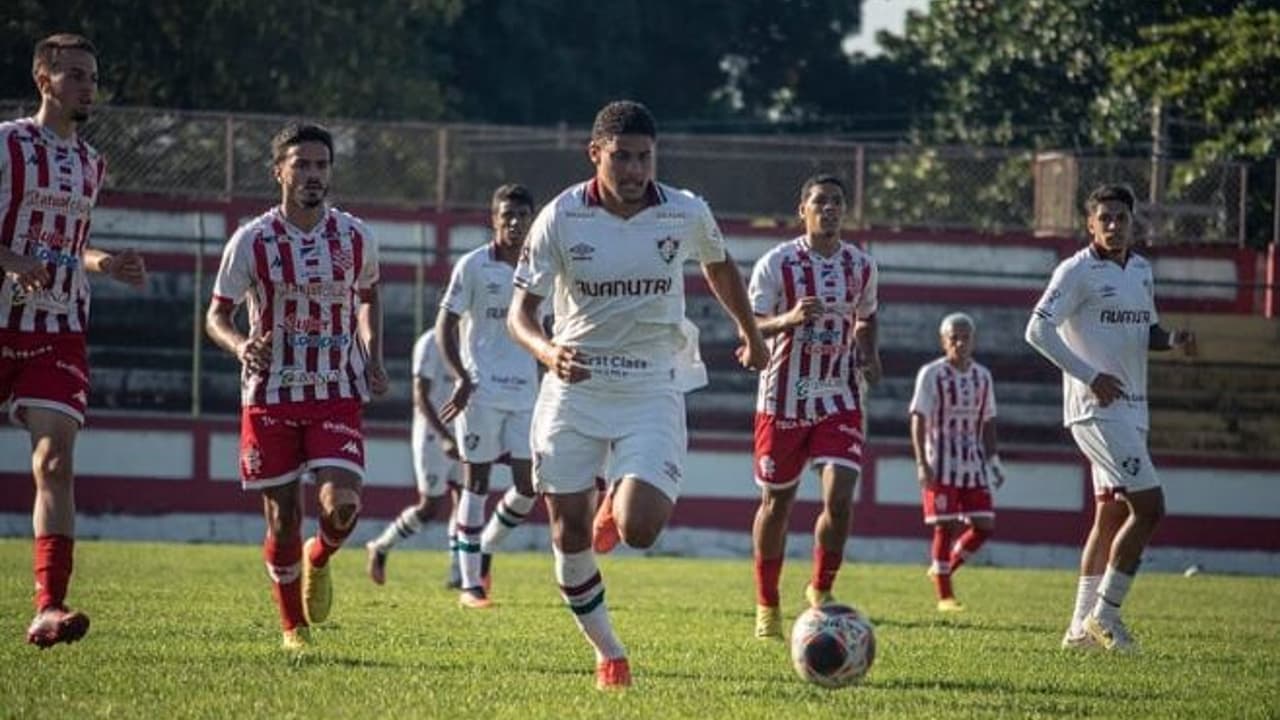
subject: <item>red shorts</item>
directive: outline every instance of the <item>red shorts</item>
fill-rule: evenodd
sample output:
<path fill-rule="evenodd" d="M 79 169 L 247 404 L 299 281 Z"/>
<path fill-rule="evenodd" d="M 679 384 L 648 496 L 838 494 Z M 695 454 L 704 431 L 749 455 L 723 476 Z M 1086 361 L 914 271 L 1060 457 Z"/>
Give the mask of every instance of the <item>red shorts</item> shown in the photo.
<path fill-rule="evenodd" d="M 817 420 L 790 420 L 759 413 L 755 416 L 754 447 L 755 482 L 763 487 L 782 489 L 797 483 L 807 460 L 814 465 L 833 464 L 861 471 L 863 440 L 861 410 L 848 410 L 829 415 Z"/>
<path fill-rule="evenodd" d="M 959 521 L 977 517 L 994 517 L 993 499 L 990 490 L 984 487 L 972 487 L 962 488 L 953 486 L 935 485 L 933 489 L 922 489 L 922 503 L 925 524 L 936 524 L 940 522 Z"/>
<path fill-rule="evenodd" d="M 240 462 L 243 489 L 261 489 L 281 485 L 298 480 L 304 471 L 320 467 L 340 467 L 351 471 L 364 479 L 364 445 L 362 427 L 362 404 L 356 399 L 330 400 L 249 406 L 242 410 Z"/>
<path fill-rule="evenodd" d="M 21 407 L 38 407 L 57 411 L 70 416 L 83 425 L 90 385 L 87 360 L 85 335 L 78 333 L 29 333 L 0 330 L 0 407 L 7 404 L 11 420 L 16 424 L 21 424 L 18 413 Z"/>

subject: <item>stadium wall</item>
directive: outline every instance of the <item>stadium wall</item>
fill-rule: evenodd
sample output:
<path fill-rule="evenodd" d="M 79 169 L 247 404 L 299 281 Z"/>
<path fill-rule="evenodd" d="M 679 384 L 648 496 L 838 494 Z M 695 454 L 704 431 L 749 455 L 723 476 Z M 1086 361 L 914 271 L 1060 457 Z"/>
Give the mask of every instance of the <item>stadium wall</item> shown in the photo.
<path fill-rule="evenodd" d="M 228 420 L 110 416 L 95 418 L 77 442 L 75 462 L 81 537 L 169 540 L 191 542 L 258 542 L 263 531 L 258 494 L 241 492 L 237 481 L 238 423 Z M 1273 464 L 1160 456 L 1154 458 L 1166 489 L 1169 514 L 1150 546 L 1145 566 L 1160 570 L 1179 570 L 1194 564 L 1211 571 L 1280 574 L 1280 482 Z M 1016 566 L 1073 566 L 1089 522 L 1090 491 L 1087 468 L 1072 449 L 1003 452 L 1010 481 L 996 496 L 998 515 L 996 539 L 976 562 Z M 745 557 L 750 551 L 750 528 L 756 502 L 749 443 L 745 438 L 694 435 L 685 475 L 686 482 L 670 528 L 651 553 Z M 909 448 L 898 441 L 877 441 L 873 435 L 855 505 L 855 531 L 848 555 L 863 561 L 924 562 L 927 546 Z M 381 424 L 368 427 L 365 509 L 357 541 L 373 534 L 415 498 L 406 428 Z M 0 427 L 0 535 L 29 535 L 32 496 L 27 435 L 15 427 Z M 816 478 L 804 480 L 790 528 L 790 554 L 806 557 L 811 549 L 809 534 L 819 508 Z M 529 527 L 512 537 L 513 548 L 546 548 L 546 527 Z M 414 544 L 442 549 L 443 529 L 437 526 Z M 501 471 L 495 479 L 495 496 L 508 482 Z M 539 508 L 530 523 L 541 526 L 546 520 Z"/>

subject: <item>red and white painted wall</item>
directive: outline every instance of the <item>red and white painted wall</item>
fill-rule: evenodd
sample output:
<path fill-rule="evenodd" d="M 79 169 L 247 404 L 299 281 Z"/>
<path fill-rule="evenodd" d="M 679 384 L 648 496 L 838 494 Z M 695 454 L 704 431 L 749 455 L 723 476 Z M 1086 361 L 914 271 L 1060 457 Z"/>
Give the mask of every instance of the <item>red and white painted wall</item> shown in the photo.
<path fill-rule="evenodd" d="M 78 439 L 75 459 L 80 536 L 210 542 L 257 542 L 263 531 L 258 494 L 241 492 L 237 478 L 238 432 L 235 421 L 98 415 Z M 1146 560 L 1148 569 L 1178 570 L 1195 563 L 1210 571 L 1280 574 L 1280 480 L 1274 467 L 1258 462 L 1156 457 L 1170 513 L 1156 535 Z M 997 534 L 978 561 L 1004 565 L 1071 566 L 1077 561 L 1078 548 L 1088 528 L 1091 501 L 1087 467 L 1071 448 L 1057 452 L 1004 452 L 1010 482 L 997 493 Z M 693 435 L 682 494 L 670 527 L 654 552 L 695 555 L 746 556 L 750 551 L 750 527 L 757 497 L 747 440 Z M 854 509 L 855 529 L 848 556 L 867 561 L 924 562 L 926 542 L 910 451 L 903 443 L 876 440 L 873 435 Z M 368 429 L 365 511 L 357 540 L 377 532 L 383 523 L 415 500 L 406 427 L 375 426 Z M 10 426 L 0 427 L 0 536 L 29 535 L 33 491 L 29 471 L 29 445 L 25 432 Z M 791 524 L 790 552 L 806 556 L 811 548 L 810 530 L 819 507 L 816 478 L 805 479 Z M 512 539 L 513 547 L 530 549 L 548 546 L 542 512 Z M 443 548 L 443 529 L 437 527 L 414 545 Z M 495 493 L 508 482 L 500 471 L 495 480 Z"/>

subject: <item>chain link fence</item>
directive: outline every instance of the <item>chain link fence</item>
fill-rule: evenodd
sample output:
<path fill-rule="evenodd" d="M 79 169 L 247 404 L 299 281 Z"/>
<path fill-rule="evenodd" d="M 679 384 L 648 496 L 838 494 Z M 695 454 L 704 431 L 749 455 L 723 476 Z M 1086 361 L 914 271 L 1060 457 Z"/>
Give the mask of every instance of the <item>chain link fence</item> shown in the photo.
<path fill-rule="evenodd" d="M 663 180 L 699 193 L 724 218 L 776 220 L 794 218 L 799 184 L 815 171 L 834 172 L 849 183 L 852 223 L 858 227 L 917 228 L 1080 234 L 1082 200 L 1092 187 L 1104 181 L 1129 183 L 1144 200 L 1139 211 L 1140 230 L 1153 242 L 1244 243 L 1248 175 L 1243 164 L 1194 165 L 1180 160 L 1161 163 L 1154 191 L 1150 159 L 1093 157 L 992 148 L 871 144 L 819 137 L 663 134 L 659 171 Z M 585 153 L 587 131 L 580 129 L 336 120 L 326 121 L 335 138 L 335 195 L 350 201 L 417 208 L 456 209 L 487 208 L 492 188 L 514 179 L 525 184 L 543 201 L 591 172 Z M 280 116 L 177 111 L 151 108 L 102 107 L 85 127 L 85 136 L 109 158 L 109 189 L 199 197 L 273 197 L 277 191 L 269 171 L 270 139 L 287 118 Z M 0 117 L 13 118 L 35 111 L 31 104 L 0 102 Z"/>

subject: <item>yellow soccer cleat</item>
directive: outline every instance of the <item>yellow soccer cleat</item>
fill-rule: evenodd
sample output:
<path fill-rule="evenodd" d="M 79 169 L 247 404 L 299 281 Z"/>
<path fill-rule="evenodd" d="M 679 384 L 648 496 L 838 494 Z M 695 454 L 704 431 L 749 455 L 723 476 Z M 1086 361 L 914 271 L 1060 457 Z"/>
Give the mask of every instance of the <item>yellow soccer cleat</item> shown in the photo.
<path fill-rule="evenodd" d="M 1083 629 L 1097 644 L 1109 651 L 1126 653 L 1138 651 L 1138 647 L 1122 620 L 1117 617 L 1112 619 L 1091 615 L 1083 621 Z"/>
<path fill-rule="evenodd" d="M 779 640 L 785 639 L 782 627 L 782 617 L 780 609 L 774 606 L 756 605 L 755 635 L 756 639 Z"/>
<path fill-rule="evenodd" d="M 1061 644 L 1062 649 L 1069 650 L 1089 650 L 1101 648 L 1095 639 L 1081 628 L 1078 632 L 1073 633 L 1071 628 L 1068 628 L 1062 639 Z"/>
<path fill-rule="evenodd" d="M 311 645 L 311 641 L 309 627 L 305 626 L 299 626 L 291 630 L 287 630 L 283 631 L 282 640 L 282 648 L 287 651 L 294 652 L 299 652 L 307 649 Z"/>
<path fill-rule="evenodd" d="M 831 590 L 820 590 L 816 588 L 811 584 L 806 584 L 804 594 L 807 601 L 811 607 L 820 607 L 826 605 L 838 603 Z"/>
<path fill-rule="evenodd" d="M 302 590 L 306 617 L 309 624 L 318 624 L 327 620 L 331 610 L 333 595 L 331 574 L 329 564 L 322 567 L 314 567 L 310 560 L 311 549 L 318 539 L 313 536 L 305 542 L 303 548 L 303 563 Z"/>
<path fill-rule="evenodd" d="M 481 587 L 477 587 L 469 590 L 462 591 L 459 596 L 459 607 L 466 609 L 488 609 L 493 607 L 493 601 L 489 598 Z"/>
<path fill-rule="evenodd" d="M 965 606 L 960 602 L 954 598 L 945 598 L 938 601 L 937 606 L 937 611 L 944 613 L 955 613 L 965 611 Z"/>

